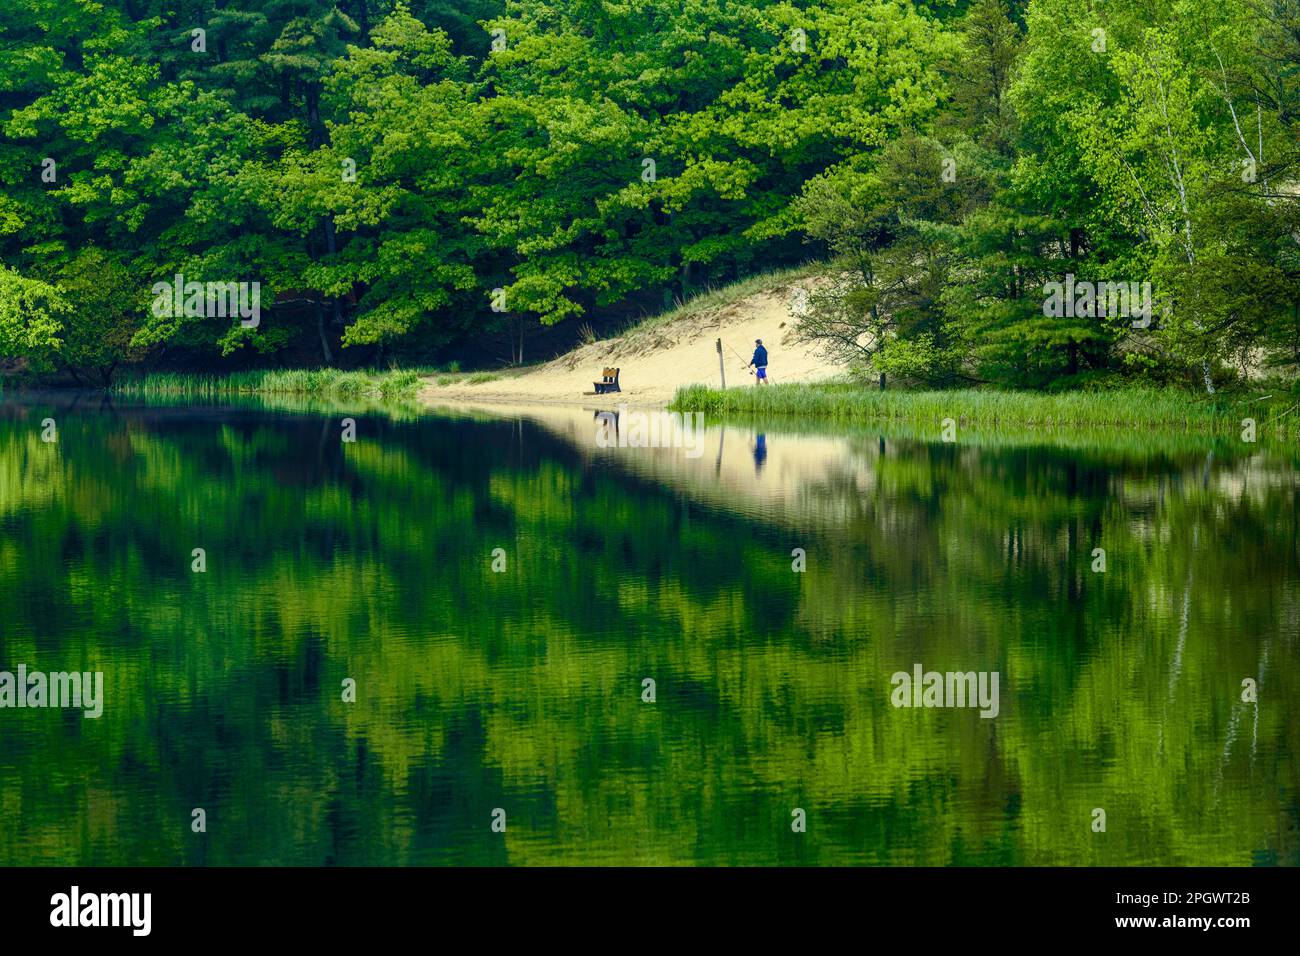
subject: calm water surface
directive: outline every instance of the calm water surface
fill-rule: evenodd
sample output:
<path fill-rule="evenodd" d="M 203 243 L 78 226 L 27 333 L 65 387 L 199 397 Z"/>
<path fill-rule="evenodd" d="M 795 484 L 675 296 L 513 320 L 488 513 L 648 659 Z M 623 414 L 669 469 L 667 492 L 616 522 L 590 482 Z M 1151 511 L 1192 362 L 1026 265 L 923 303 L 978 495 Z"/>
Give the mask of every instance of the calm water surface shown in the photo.
<path fill-rule="evenodd" d="M 961 435 L 957 445 L 914 434 L 740 426 L 708 428 L 698 449 L 598 448 L 591 410 L 356 415 L 357 442 L 340 441 L 343 414 L 242 407 L 160 407 L 10 396 L 0 408 L 0 670 L 103 671 L 103 717 L 68 709 L 0 709 L 0 864 L 1300 864 L 1300 563 L 1297 559 L 1296 451 L 1174 436 Z M 925 670 L 999 672 L 1000 713 L 891 706 L 891 674 Z M 56 419 L 58 442 L 41 441 L 42 419 Z M 791 832 L 793 809 L 806 811 L 807 832 Z M 206 810 L 207 832 L 192 832 L 193 809 Z M 192 571 L 194 548 L 206 551 L 206 572 Z M 1258 701 L 1242 700 L 1244 679 L 1257 683 Z M 806 572 L 792 571 L 794 548 L 806 554 Z"/>

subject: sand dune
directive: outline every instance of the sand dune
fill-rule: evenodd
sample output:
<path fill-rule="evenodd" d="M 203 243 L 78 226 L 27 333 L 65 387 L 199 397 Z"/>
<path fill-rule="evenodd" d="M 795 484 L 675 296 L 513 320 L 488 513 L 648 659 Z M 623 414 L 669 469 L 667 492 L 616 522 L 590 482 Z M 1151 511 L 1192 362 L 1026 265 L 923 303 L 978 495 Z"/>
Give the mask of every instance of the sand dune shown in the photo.
<path fill-rule="evenodd" d="M 662 321 L 653 320 L 621 336 L 588 344 L 527 372 L 476 384 L 461 382 L 440 386 L 431 379 L 421 395 L 430 404 L 467 401 L 661 406 L 669 402 L 680 385 L 699 384 L 720 385 L 719 363 L 715 343 L 720 337 L 724 344 L 723 356 L 727 387 L 755 387 L 754 377 L 743 367 L 752 355 L 755 339 L 762 339 L 769 352 L 769 379 L 774 382 L 808 382 L 832 378 L 845 370 L 825 358 L 815 346 L 795 340 L 795 316 L 815 279 L 799 279 L 757 292 L 723 306 Z M 621 394 L 592 396 L 593 384 L 605 366 L 620 367 Z"/>

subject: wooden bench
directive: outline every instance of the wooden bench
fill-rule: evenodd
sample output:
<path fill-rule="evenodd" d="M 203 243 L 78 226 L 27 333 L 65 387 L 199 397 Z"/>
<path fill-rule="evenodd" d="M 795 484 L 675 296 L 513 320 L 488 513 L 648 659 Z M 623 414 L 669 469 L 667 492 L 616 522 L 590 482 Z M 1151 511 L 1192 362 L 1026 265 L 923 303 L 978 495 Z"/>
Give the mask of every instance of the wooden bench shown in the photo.
<path fill-rule="evenodd" d="M 604 368 L 601 381 L 593 382 L 596 394 L 602 394 L 614 392 L 622 392 L 619 383 L 620 368 Z"/>

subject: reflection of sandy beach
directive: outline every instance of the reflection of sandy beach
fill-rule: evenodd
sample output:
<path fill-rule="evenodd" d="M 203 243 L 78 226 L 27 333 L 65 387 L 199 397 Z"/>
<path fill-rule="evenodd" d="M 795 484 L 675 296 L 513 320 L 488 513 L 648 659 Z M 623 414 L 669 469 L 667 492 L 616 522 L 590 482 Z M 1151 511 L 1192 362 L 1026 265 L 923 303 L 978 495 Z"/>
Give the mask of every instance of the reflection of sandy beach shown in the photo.
<path fill-rule="evenodd" d="M 706 415 L 698 433 L 688 421 L 686 435 L 668 431 L 660 435 L 662 447 L 601 447 L 604 416 L 619 412 L 619 434 L 626 438 L 633 434 L 629 415 L 662 416 L 665 422 L 681 422 L 680 415 L 657 409 L 582 407 L 566 405 L 449 402 L 439 410 L 450 415 L 467 414 L 532 422 L 569 442 L 587 461 L 682 491 L 694 501 L 728 511 L 779 516 L 782 523 L 799 526 L 839 524 L 868 510 L 878 491 L 881 456 L 896 456 L 900 445 L 925 440 L 914 436 L 888 436 L 866 431 L 832 435 L 798 430 L 711 422 Z M 1264 498 L 1278 486 L 1295 487 L 1300 473 L 1262 452 L 1230 461 L 1195 449 L 1175 454 L 1182 464 L 1144 475 L 1128 473 L 1117 458 L 1109 493 L 1126 508 L 1159 508 L 1167 497 L 1210 493 L 1229 501 Z M 998 451 L 999 445 L 959 444 L 956 453 L 965 466 L 976 468 L 981 457 Z M 1058 451 L 1068 456 L 1087 453 L 1068 446 Z"/>
<path fill-rule="evenodd" d="M 874 462 L 879 453 L 876 441 L 857 437 L 834 437 L 729 425 L 710 425 L 706 417 L 702 434 L 694 433 L 689 421 L 683 435 L 680 415 L 653 409 L 620 409 L 619 434 L 625 438 L 633 433 L 629 415 L 664 416 L 662 421 L 678 423 L 659 435 L 669 447 L 601 447 L 602 430 L 609 427 L 598 416 L 610 414 L 606 408 L 542 405 L 469 404 L 457 402 L 444 409 L 449 413 L 471 412 L 532 422 L 565 439 L 591 463 L 604 463 L 625 473 L 688 492 L 692 500 L 733 511 L 755 511 L 761 502 L 767 514 L 773 502 L 794 521 L 815 520 L 842 521 L 852 501 L 874 489 Z M 699 454 L 691 457 L 692 443 Z"/>

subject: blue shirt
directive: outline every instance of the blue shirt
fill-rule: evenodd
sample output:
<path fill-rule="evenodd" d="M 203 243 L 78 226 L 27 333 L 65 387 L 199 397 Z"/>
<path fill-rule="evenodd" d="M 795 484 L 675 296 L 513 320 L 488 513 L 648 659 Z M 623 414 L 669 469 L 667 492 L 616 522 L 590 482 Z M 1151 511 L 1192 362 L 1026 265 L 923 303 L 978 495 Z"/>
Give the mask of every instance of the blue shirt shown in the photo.
<path fill-rule="evenodd" d="M 761 367 L 765 367 L 768 363 L 768 356 L 767 351 L 764 346 L 759 345 L 754 352 L 751 364 Z"/>

